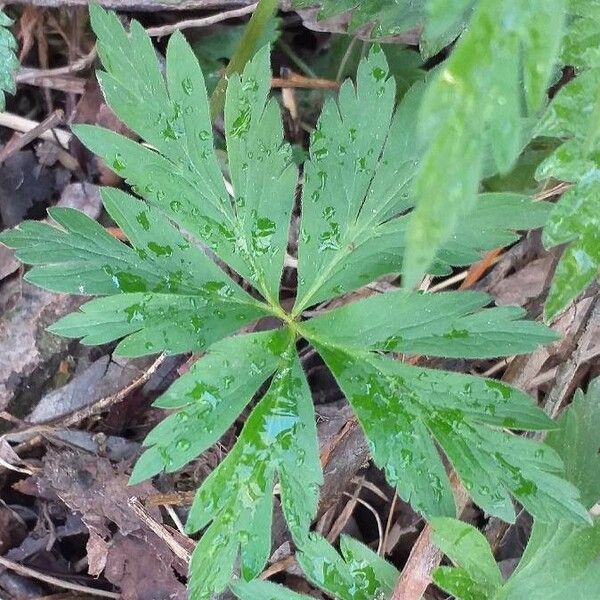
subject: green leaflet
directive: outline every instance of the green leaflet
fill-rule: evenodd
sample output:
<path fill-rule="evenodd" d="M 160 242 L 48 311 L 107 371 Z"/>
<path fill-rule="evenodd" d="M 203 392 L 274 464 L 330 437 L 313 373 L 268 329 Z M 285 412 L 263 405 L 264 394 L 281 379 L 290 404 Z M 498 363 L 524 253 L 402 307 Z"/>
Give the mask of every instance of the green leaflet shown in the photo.
<path fill-rule="evenodd" d="M 502 581 L 486 540 L 479 531 L 470 525 L 451 519 L 433 519 L 434 541 L 458 567 L 440 567 L 434 573 L 434 582 L 460 600 L 518 600 L 525 598 L 536 600 L 557 600 L 568 597 L 574 600 L 587 600 L 596 596 L 600 581 L 600 521 L 596 518 L 593 524 L 577 525 L 559 519 L 544 523 L 535 519 L 529 542 L 517 569 L 506 582 Z M 582 500 L 587 507 L 593 506 L 600 497 L 599 457 L 600 437 L 600 378 L 590 383 L 586 397 L 578 390 L 572 405 L 559 421 L 560 429 L 549 434 L 546 442 L 561 455 L 565 463 L 569 479 L 582 490 Z"/>
<path fill-rule="evenodd" d="M 48 328 L 52 332 L 62 336 L 82 338 L 82 343 L 89 345 L 103 344 L 119 338 L 125 338 L 117 345 L 116 353 L 125 356 L 134 357 L 161 352 L 172 354 L 203 350 L 214 342 L 236 331 L 243 325 L 253 321 L 267 313 L 259 307 L 227 297 L 229 287 L 218 283 L 217 287 L 207 286 L 205 290 L 193 295 L 180 295 L 153 293 L 128 293 L 94 300 L 82 306 L 80 312 L 67 315 Z"/>
<path fill-rule="evenodd" d="M 145 439 L 144 446 L 148 448 L 137 462 L 131 477 L 132 482 L 142 481 L 164 470 L 171 472 L 175 471 L 217 442 L 251 400 L 265 380 L 273 374 L 278 366 L 282 349 L 289 342 L 283 330 L 231 337 L 212 345 L 207 355 L 196 362 L 189 371 L 172 385 L 167 392 L 155 401 L 154 406 L 167 409 L 181 409 L 162 421 Z"/>
<path fill-rule="evenodd" d="M 323 537 L 312 533 L 307 540 L 303 543 L 297 556 L 299 562 L 308 579 L 333 597 L 342 600 L 370 600 L 389 597 L 393 589 L 398 573 L 395 568 L 366 546 L 347 536 L 342 536 L 340 542 L 340 555 Z M 258 580 L 247 582 L 241 580 L 235 582 L 231 587 L 240 600 L 304 600 L 310 597 L 291 592 L 282 586 Z"/>
<path fill-rule="evenodd" d="M 115 133 L 88 126 L 79 126 L 75 130 L 80 139 L 132 185 L 141 196 L 200 239 L 241 275 L 249 279 L 264 296 L 276 300 L 281 273 L 297 175 L 288 144 L 284 143 L 281 121 L 276 104 L 268 99 L 270 77 L 268 48 L 261 50 L 248 65 L 241 77 L 235 74 L 230 77 L 225 110 L 226 141 L 234 190 L 233 199 L 227 192 L 214 150 L 207 98 L 202 72 L 192 51 L 181 34 L 172 35 L 167 48 L 166 81 L 162 77 L 151 43 L 140 24 L 133 22 L 129 37 L 114 14 L 91 8 L 92 22 L 99 39 L 101 57 L 107 71 L 98 76 L 107 100 L 120 119 L 158 151 L 151 150 Z M 139 98 L 146 99 L 143 112 L 139 110 Z M 152 182 L 148 181 L 148 171 L 153 173 Z"/>
<path fill-rule="evenodd" d="M 127 34 L 115 16 L 93 6 L 92 17 L 105 70 L 99 77 L 108 101 L 118 116 L 145 140 L 145 145 L 107 130 L 81 125 L 75 131 L 130 183 L 137 198 L 117 190 L 103 190 L 103 205 L 128 238 L 125 244 L 114 239 L 98 224 L 74 210 L 52 209 L 53 224 L 28 222 L 0 236 L 31 267 L 29 281 L 56 291 L 100 296 L 54 325 L 51 330 L 95 344 L 120 340 L 116 351 L 129 356 L 197 351 L 207 352 L 156 404 L 173 412 L 150 433 L 131 479 L 138 481 L 164 471 L 173 471 L 200 455 L 232 427 L 246 406 L 252 407 L 232 451 L 201 485 L 188 520 L 189 531 L 203 531 L 189 571 L 193 598 L 206 598 L 224 591 L 239 558 L 242 580 L 259 574 L 269 556 L 274 484 L 278 482 L 283 512 L 311 579 L 343 599 L 345 582 L 364 571 L 359 597 L 390 588 L 394 574 L 388 566 L 367 567 L 375 561 L 363 548 L 344 541 L 343 560 L 307 534 L 316 510 L 321 473 L 311 395 L 294 344 L 302 336 L 322 353 L 354 407 L 372 447 L 374 458 L 403 496 L 427 516 L 454 514 L 454 506 L 438 445 L 453 464 L 478 504 L 503 518 L 513 518 L 512 495 L 541 521 L 559 517 L 578 522 L 586 517 L 571 486 L 557 476 L 563 466 L 553 449 L 505 431 L 548 429 L 554 426 L 525 394 L 498 382 L 455 373 L 418 368 L 391 359 L 385 351 L 456 357 L 486 357 L 528 351 L 555 338 L 548 328 L 521 320 L 521 310 L 506 307 L 485 309 L 488 297 L 478 294 L 419 295 L 402 291 L 353 303 L 312 319 L 306 308 L 401 270 L 414 201 L 410 185 L 423 151 L 416 134 L 417 113 L 425 86 L 417 82 L 395 108 L 395 86 L 383 52 L 376 45 L 359 66 L 356 86 L 345 82 L 336 101 L 327 105 L 311 143 L 311 157 L 305 168 L 298 256 L 298 299 L 290 315 L 277 302 L 297 178 L 283 134 L 277 103 L 269 98 L 270 74 L 268 49 L 260 50 L 241 75 L 230 77 L 224 108 L 230 185 L 225 183 L 214 150 L 205 88 L 198 62 L 180 33 L 169 39 L 164 76 L 152 45 L 138 23 Z M 515 230 L 543 225 L 549 208 L 513 193 L 477 195 L 472 216 L 444 245 L 432 270 L 438 274 L 480 258 L 481 252 L 515 239 Z M 310 549 L 329 555 L 335 570 L 326 574 Z M 238 332 L 266 316 L 255 334 Z M 277 317 L 280 329 L 263 329 Z"/>
<path fill-rule="evenodd" d="M 14 22 L 0 9 L 0 110 L 4 110 L 5 106 L 5 92 L 14 94 L 16 90 L 16 86 L 14 78 L 15 73 L 19 66 L 19 62 L 15 54 L 17 43 L 9 28 Z"/>
<path fill-rule="evenodd" d="M 432 262 L 441 246 L 453 232 L 457 224 L 472 208 L 483 171 L 482 157 L 488 145 L 492 148 L 497 169 L 503 173 L 510 168 L 523 146 L 523 117 L 535 114 L 541 106 L 560 43 L 565 11 L 564 0 L 530 3 L 512 1 L 481 0 L 475 8 L 467 30 L 460 38 L 450 56 L 439 68 L 426 93 L 420 109 L 420 129 L 426 150 L 413 186 L 417 205 L 410 222 L 404 266 L 405 284 L 410 287 L 414 286 Z M 526 113 L 523 109 L 521 95 L 525 96 Z M 461 1 L 458 7 L 463 8 L 466 3 Z"/>
<path fill-rule="evenodd" d="M 79 211 L 68 208 L 52 208 L 48 213 L 62 229 L 37 222 L 25 222 L 16 229 L 2 233 L 2 241 L 15 248 L 20 259 L 35 266 L 26 276 L 32 283 L 54 291 L 90 295 L 106 295 L 118 293 L 152 292 L 182 295 L 222 290 L 222 298 L 230 297 L 241 302 L 256 303 L 201 250 L 183 236 L 164 216 L 160 211 L 119 190 L 106 188 L 102 192 L 103 205 L 126 235 L 132 246 L 121 243 L 110 235 L 97 223 Z"/>
<path fill-rule="evenodd" d="M 443 589 L 452 594 L 459 600 L 489 600 L 502 583 L 502 576 L 494 558 L 485 536 L 473 526 L 455 519 L 439 517 L 432 520 L 431 525 L 433 529 L 432 541 L 446 554 L 452 559 L 456 567 L 438 567 L 434 572 L 434 582 Z"/>
<path fill-rule="evenodd" d="M 546 317 L 550 319 L 560 312 L 595 279 L 600 269 L 600 187 L 598 183 L 600 138 L 600 71 L 597 60 L 600 55 L 600 2 L 591 2 L 582 5 L 575 3 L 571 6 L 574 16 L 564 40 L 561 55 L 562 62 L 577 67 L 578 76 L 562 88 L 554 98 L 537 129 L 537 134 L 560 137 L 565 142 L 539 166 L 536 176 L 541 180 L 551 177 L 574 183 L 573 187 L 563 195 L 551 214 L 543 236 L 543 242 L 548 247 L 569 243 L 557 266 L 545 307 Z"/>
<path fill-rule="evenodd" d="M 515 520 L 509 492 L 540 520 L 549 520 L 554 514 L 585 521 L 587 514 L 576 500 L 577 490 L 554 474 L 563 467 L 558 455 L 550 449 L 531 440 L 502 432 L 499 428 L 514 427 L 533 430 L 551 428 L 552 424 L 524 394 L 504 384 L 471 376 L 416 367 L 374 354 L 347 348 L 343 350 L 314 342 L 354 409 L 370 443 L 375 462 L 385 470 L 388 481 L 398 488 L 398 494 L 426 516 L 455 515 L 454 502 L 448 479 L 433 440 L 443 449 L 475 502 L 488 512 L 509 521 Z"/>
<path fill-rule="evenodd" d="M 207 478 L 198 492 L 187 522 L 187 531 L 194 532 L 213 522 L 204 533 L 194 552 L 190 568 L 190 592 L 196 598 L 209 598 L 213 590 L 221 590 L 227 583 L 241 543 L 241 571 L 245 580 L 257 576 L 267 562 L 271 548 L 270 525 L 271 521 L 273 477 L 277 471 L 280 485 L 282 508 L 291 531 L 300 541 L 305 537 L 317 506 L 318 490 L 321 480 L 314 413 L 310 392 L 292 341 L 288 341 L 288 348 L 281 354 L 279 367 L 268 390 L 246 422 L 237 442 L 226 458 Z"/>
<path fill-rule="evenodd" d="M 530 352 L 538 346 L 554 340 L 558 337 L 542 325 L 528 321 L 517 321 L 525 312 L 517 307 L 503 307 L 481 310 L 490 300 L 487 295 L 474 292 L 452 292 L 436 294 L 412 294 L 400 291 L 370 297 L 333 310 L 308 321 L 303 328 L 307 336 L 325 340 L 329 343 L 359 351 L 367 349 L 450 357 L 492 357 Z M 395 324 L 389 322 L 393 313 Z M 357 323 L 362 323 L 363 327 L 357 327 Z"/>

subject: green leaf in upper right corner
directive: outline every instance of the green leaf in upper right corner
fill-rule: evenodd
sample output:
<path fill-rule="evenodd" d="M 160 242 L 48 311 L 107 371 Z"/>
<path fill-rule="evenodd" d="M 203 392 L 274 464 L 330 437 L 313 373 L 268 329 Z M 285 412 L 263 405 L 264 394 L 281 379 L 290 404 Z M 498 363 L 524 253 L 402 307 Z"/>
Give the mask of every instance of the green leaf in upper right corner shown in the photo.
<path fill-rule="evenodd" d="M 593 179 L 578 183 L 576 187 L 566 192 L 555 207 L 543 232 L 543 241 L 546 247 L 550 247 L 566 243 L 568 244 L 557 265 L 545 306 L 546 318 L 552 318 L 582 292 L 597 276 L 600 271 L 600 182 Z"/>
<path fill-rule="evenodd" d="M 4 91 L 13 95 L 16 89 L 15 78 L 15 73 L 19 66 L 19 62 L 15 52 L 18 44 L 9 28 L 14 22 L 0 9 L 0 110 L 4 110 L 5 106 L 5 96 Z"/>
<path fill-rule="evenodd" d="M 556 204 L 544 231 L 543 240 L 545 247 L 567 244 L 556 270 L 545 305 L 545 318 L 552 319 L 572 302 L 600 274 L 600 69 L 597 64 L 600 53 L 600 4 L 596 0 L 589 2 L 571 2 L 570 9 L 572 14 L 561 52 L 561 62 L 574 68 L 577 76 L 561 88 L 550 104 L 537 128 L 537 135 L 556 137 L 563 142 L 537 169 L 536 176 L 540 181 L 552 178 L 574 184 Z"/>
<path fill-rule="evenodd" d="M 525 123 L 527 117 L 535 116 L 541 107 L 560 44 L 565 14 L 565 0 L 553 0 L 542 3 L 502 2 L 495 0 L 480 0 L 473 12 L 466 32 L 460 37 L 448 59 L 440 65 L 432 79 L 421 105 L 419 127 L 426 149 L 413 184 L 416 207 L 411 217 L 404 263 L 404 285 L 413 288 L 432 263 L 442 245 L 452 234 L 461 220 L 472 211 L 480 182 L 484 174 L 482 158 L 487 147 L 491 147 L 497 170 L 502 173 L 509 170 L 527 142 Z M 464 8 L 467 4 L 461 0 L 459 7 Z"/>

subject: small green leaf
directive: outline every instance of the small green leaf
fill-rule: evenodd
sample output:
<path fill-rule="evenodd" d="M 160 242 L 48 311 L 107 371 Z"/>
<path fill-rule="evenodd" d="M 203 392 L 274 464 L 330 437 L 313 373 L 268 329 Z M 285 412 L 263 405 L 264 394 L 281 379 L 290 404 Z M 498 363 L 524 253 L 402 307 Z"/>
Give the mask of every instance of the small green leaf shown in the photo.
<path fill-rule="evenodd" d="M 398 576 L 398 571 L 366 546 L 347 536 L 342 536 L 340 542 L 341 556 L 321 535 L 311 534 L 308 540 L 301 545 L 297 559 L 308 579 L 332 596 L 341 600 L 370 600 L 376 598 L 388 598 L 391 594 Z"/>
<path fill-rule="evenodd" d="M 4 11 L 0 10 L 0 110 L 4 110 L 5 106 L 5 92 L 12 94 L 16 92 L 15 74 L 19 66 L 19 62 L 15 52 L 17 47 L 17 43 L 9 28 L 14 22 L 9 18 Z"/>
<path fill-rule="evenodd" d="M 461 587 L 470 580 L 472 584 L 471 597 L 476 598 L 474 591 L 476 589 L 482 599 L 489 598 L 502 583 L 502 576 L 493 556 L 486 538 L 474 527 L 466 523 L 450 518 L 436 518 L 431 521 L 433 532 L 432 540 L 460 569 L 460 573 L 468 574 L 468 579 L 461 576 Z M 447 590 L 451 580 L 448 571 L 434 572 L 434 581 Z M 466 598 L 470 596 L 462 591 L 459 597 Z M 454 577 L 454 582 L 458 584 L 458 579 Z"/>

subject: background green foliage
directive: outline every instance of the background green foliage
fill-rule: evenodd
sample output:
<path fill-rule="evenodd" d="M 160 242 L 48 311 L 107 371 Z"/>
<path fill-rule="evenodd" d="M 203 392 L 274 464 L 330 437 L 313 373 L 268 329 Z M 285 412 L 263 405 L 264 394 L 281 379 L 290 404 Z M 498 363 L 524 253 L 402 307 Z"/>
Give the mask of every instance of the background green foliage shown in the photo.
<path fill-rule="evenodd" d="M 536 520 L 525 552 L 515 572 L 504 582 L 485 537 L 471 525 L 451 519 L 436 519 L 432 520 L 435 541 L 456 566 L 438 568 L 434 575 L 435 583 L 460 600 L 520 600 L 524 598 L 535 600 L 551 600 L 569 597 L 574 600 L 588 600 L 596 595 L 600 581 L 600 566 L 597 561 L 600 551 L 600 521 L 596 516 L 594 522 L 587 525 L 567 523 L 561 520 L 543 523 Z M 582 501 L 588 509 L 594 506 L 600 497 L 600 458 L 598 452 L 600 445 L 600 378 L 590 383 L 586 396 L 579 390 L 572 404 L 559 421 L 560 430 L 548 434 L 547 442 L 564 458 L 569 479 L 582 491 Z"/>
<path fill-rule="evenodd" d="M 560 89 L 537 128 L 536 134 L 559 138 L 565 142 L 539 166 L 537 175 L 540 180 L 551 178 L 574 183 L 557 204 L 544 231 L 544 242 L 547 247 L 568 243 L 557 267 L 545 307 L 547 317 L 553 317 L 586 288 L 597 276 L 600 269 L 600 185 L 598 178 L 600 171 L 600 3 L 573 1 L 570 7 L 570 26 L 563 42 L 560 59 L 563 64 L 575 67 L 575 78 Z"/>
<path fill-rule="evenodd" d="M 5 104 L 5 92 L 14 93 L 16 89 L 14 78 L 15 72 L 19 65 L 15 52 L 17 45 L 16 41 L 9 28 L 14 22 L 8 17 L 4 11 L 0 10 L 0 110 L 4 110 Z"/>

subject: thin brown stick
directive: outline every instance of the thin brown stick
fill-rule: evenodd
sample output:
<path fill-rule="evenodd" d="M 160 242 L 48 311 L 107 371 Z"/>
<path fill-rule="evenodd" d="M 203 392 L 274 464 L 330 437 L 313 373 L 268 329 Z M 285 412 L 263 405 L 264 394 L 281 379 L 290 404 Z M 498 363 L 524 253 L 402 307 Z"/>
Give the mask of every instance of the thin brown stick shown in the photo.
<path fill-rule="evenodd" d="M 13 130 L 26 133 L 39 127 L 40 123 L 8 112 L 0 112 L 0 127 L 6 127 Z M 67 147 L 72 138 L 72 133 L 58 128 L 54 128 L 50 130 L 38 131 L 37 137 L 47 141 L 58 141 L 63 147 Z"/>
<path fill-rule="evenodd" d="M 149 28 L 145 30 L 151 37 L 160 37 L 172 34 L 177 31 L 185 29 L 205 27 L 233 18 L 244 16 L 253 13 L 259 3 L 254 3 L 250 5 L 240 8 L 222 12 L 206 17 L 184 20 L 176 23 Z"/>
<path fill-rule="evenodd" d="M 64 119 L 64 114 L 62 110 L 58 109 L 37 125 L 16 139 L 14 138 L 5 144 L 0 150 L 0 165 L 10 156 L 37 138 L 42 134 L 62 123 Z"/>
<path fill-rule="evenodd" d="M 284 78 L 278 77 L 273 78 L 271 84 L 272 88 L 295 88 L 320 89 L 337 90 L 340 85 L 336 82 L 331 80 L 318 78 L 313 78 L 294 73 L 290 73 L 290 76 Z"/>
<path fill-rule="evenodd" d="M 131 497 L 128 502 L 129 505 L 133 511 L 146 525 L 153 532 L 166 543 L 176 556 L 183 560 L 186 564 L 189 563 L 191 556 L 190 552 L 179 543 L 162 524 L 153 519 L 146 509 L 136 497 Z"/>
<path fill-rule="evenodd" d="M 264 572 L 259 575 L 259 579 L 266 580 L 276 574 L 286 570 L 291 567 L 295 565 L 297 561 L 294 555 L 290 555 L 274 563 L 267 568 Z"/>
<path fill-rule="evenodd" d="M 382 556 L 385 556 L 387 547 L 387 543 L 389 536 L 393 520 L 393 516 L 398 496 L 394 489 L 394 495 L 392 500 L 384 533 L 382 547 Z"/>
<path fill-rule="evenodd" d="M 0 556 L 0 565 L 10 570 L 23 576 L 32 578 L 49 584 L 54 586 L 72 590 L 92 595 L 115 599 L 120 599 L 121 595 L 117 593 L 111 592 L 90 587 L 65 581 L 50 575 L 46 575 L 35 570 Z"/>
<path fill-rule="evenodd" d="M 442 554 L 431 541 L 432 528 L 427 524 L 424 528 L 412 549 L 407 562 L 403 569 L 390 600 L 421 600 L 431 581 L 432 572 L 441 562 Z M 449 477 L 454 492 L 458 516 L 462 513 L 468 502 L 469 497 L 456 474 L 453 470 Z"/>
<path fill-rule="evenodd" d="M 538 201 L 546 199 L 563 193 L 569 190 L 574 185 L 570 183 L 562 182 L 553 187 L 542 191 L 538 193 L 533 198 Z"/>
<path fill-rule="evenodd" d="M 357 484 L 355 490 L 331 528 L 326 537 L 329 542 L 331 543 L 335 542 L 348 522 L 354 511 L 358 502 L 360 493 L 362 488 L 362 477 Z"/>
<path fill-rule="evenodd" d="M 97 55 L 96 46 L 88 54 L 77 60 L 65 66 L 51 69 L 41 69 L 26 67 L 21 67 L 16 75 L 15 79 L 17 83 L 25 83 L 37 78 L 44 77 L 48 78 L 60 76 L 69 75 L 86 69 L 92 65 Z"/>

